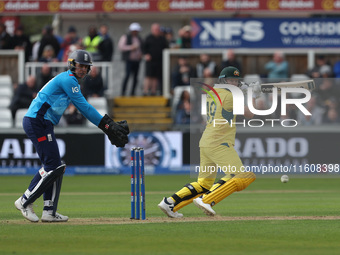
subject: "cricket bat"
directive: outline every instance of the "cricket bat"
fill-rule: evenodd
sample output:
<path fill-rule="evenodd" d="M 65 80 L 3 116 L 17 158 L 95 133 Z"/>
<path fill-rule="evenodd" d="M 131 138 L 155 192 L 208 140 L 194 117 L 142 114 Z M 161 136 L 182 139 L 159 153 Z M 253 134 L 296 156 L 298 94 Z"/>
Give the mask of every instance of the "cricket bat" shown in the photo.
<path fill-rule="evenodd" d="M 272 93 L 274 87 L 276 87 L 278 89 L 278 93 L 282 92 L 281 91 L 281 88 L 304 88 L 310 91 L 314 90 L 315 89 L 315 85 L 314 80 L 305 80 L 303 81 L 285 82 L 277 83 L 273 83 L 261 84 L 261 89 L 262 93 Z"/>

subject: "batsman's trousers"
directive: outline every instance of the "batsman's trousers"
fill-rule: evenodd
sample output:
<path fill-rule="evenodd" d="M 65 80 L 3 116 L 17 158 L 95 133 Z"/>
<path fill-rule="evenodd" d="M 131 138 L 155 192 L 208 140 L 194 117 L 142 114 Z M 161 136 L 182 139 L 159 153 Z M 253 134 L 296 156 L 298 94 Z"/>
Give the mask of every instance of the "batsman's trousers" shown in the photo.
<path fill-rule="evenodd" d="M 217 174 L 222 172 L 226 175 L 235 174 L 233 175 L 240 173 L 242 169 L 243 165 L 241 160 L 233 146 L 225 145 L 219 145 L 213 148 L 209 147 L 200 147 L 200 166 L 198 178 L 198 183 L 203 187 L 209 190 L 213 185 L 216 178 Z"/>

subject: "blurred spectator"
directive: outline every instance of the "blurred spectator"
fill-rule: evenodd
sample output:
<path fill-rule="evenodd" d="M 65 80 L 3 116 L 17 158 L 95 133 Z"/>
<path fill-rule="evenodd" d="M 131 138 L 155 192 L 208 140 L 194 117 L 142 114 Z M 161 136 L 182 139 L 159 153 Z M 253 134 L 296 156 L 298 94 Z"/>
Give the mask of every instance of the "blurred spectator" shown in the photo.
<path fill-rule="evenodd" d="M 145 74 L 143 93 L 145 95 L 151 94 L 156 96 L 158 85 L 161 92 L 162 90 L 162 65 L 163 49 L 168 48 L 168 44 L 164 36 L 161 35 L 160 26 L 158 23 L 153 23 L 151 26 L 151 33 L 146 37 L 143 49 L 144 56 L 146 63 L 146 76 Z"/>
<path fill-rule="evenodd" d="M 340 118 L 338 110 L 335 108 L 331 108 L 327 110 L 323 120 L 325 124 L 339 124 L 340 122 Z"/>
<path fill-rule="evenodd" d="M 263 95 L 257 99 L 256 100 L 256 104 L 255 109 L 260 110 L 265 110 L 269 109 L 272 102 L 267 102 L 272 100 L 267 95 Z M 270 124 L 272 124 L 268 122 L 268 123 L 266 121 L 266 119 L 270 119 L 274 117 L 275 113 L 274 114 L 268 115 L 256 115 L 252 118 L 256 119 L 260 119 L 264 121 L 265 121 L 266 124 Z M 243 115 L 242 117 L 244 117 Z"/>
<path fill-rule="evenodd" d="M 112 38 L 109 36 L 108 31 L 108 26 L 106 25 L 101 25 L 100 28 L 100 35 L 102 39 L 102 40 L 98 46 L 99 51 L 101 55 L 101 61 L 111 61 L 114 53 L 114 47 Z"/>
<path fill-rule="evenodd" d="M 81 42 L 81 41 L 76 42 L 78 43 L 72 44 L 70 45 L 67 52 L 65 52 L 65 56 L 63 57 L 65 57 L 64 62 L 67 61 L 68 58 L 70 54 L 74 51 L 78 49 L 83 49 Z"/>
<path fill-rule="evenodd" d="M 190 124 L 190 113 L 191 107 L 190 98 L 190 94 L 188 91 L 184 90 L 181 95 L 180 99 L 176 107 L 175 124 Z"/>
<path fill-rule="evenodd" d="M 329 97 L 325 102 L 324 100 L 324 104 L 328 109 L 335 108 L 333 109 L 338 109 L 339 103 L 339 97 L 333 96 Z"/>
<path fill-rule="evenodd" d="M 174 68 L 172 72 L 172 89 L 173 89 L 177 86 L 190 85 L 190 77 L 195 77 L 195 71 L 193 67 L 189 64 L 186 57 L 181 55 L 182 56 L 179 56 L 177 65 Z"/>
<path fill-rule="evenodd" d="M 174 37 L 173 31 L 171 27 L 165 27 L 163 28 L 164 30 L 164 35 L 168 43 L 169 48 L 178 48 L 178 45 L 176 39 Z"/>
<path fill-rule="evenodd" d="M 38 61 L 38 53 L 40 46 L 40 41 L 33 41 L 32 49 L 32 53 L 30 61 Z"/>
<path fill-rule="evenodd" d="M 338 61 L 334 64 L 333 69 L 333 73 L 336 78 L 340 78 L 340 61 Z"/>
<path fill-rule="evenodd" d="M 297 115 L 299 110 L 295 104 L 283 104 L 286 108 L 286 115 L 282 115 L 282 110 L 281 105 L 282 107 L 282 101 L 281 96 L 277 96 L 277 106 L 275 110 L 270 116 L 270 118 L 276 119 L 285 120 L 288 126 L 293 126 L 297 123 L 293 120 L 297 120 L 298 116 Z M 265 94 L 265 95 L 260 96 L 265 98 L 266 102 L 267 109 L 270 109 L 273 105 L 273 95 L 271 94 Z M 292 94 L 290 94 L 286 97 L 291 98 L 292 98 Z M 268 121 L 266 124 L 272 125 L 272 123 Z M 289 121 L 286 119 L 290 119 L 294 121 Z M 257 104 L 257 99 L 256 101 L 256 106 Z M 264 116 L 267 117 L 269 116 Z"/>
<path fill-rule="evenodd" d="M 333 97 L 339 98 L 340 97 L 339 90 L 335 87 L 334 83 L 334 79 L 329 78 L 325 78 L 323 79 L 318 79 L 318 83 L 320 83 L 320 84 L 315 91 L 315 92 L 319 97 L 322 103 L 325 104 L 327 100 Z"/>
<path fill-rule="evenodd" d="M 83 82 L 82 87 L 82 92 L 85 98 L 90 97 L 102 97 L 104 94 L 104 86 L 102 77 L 96 66 L 92 66 L 90 74 L 86 76 Z"/>
<path fill-rule="evenodd" d="M 14 93 L 11 103 L 9 107 L 12 113 L 13 121 L 15 118 L 16 110 L 24 108 L 28 108 L 31 103 L 31 102 L 35 97 L 37 93 L 36 86 L 36 78 L 33 76 L 29 76 L 26 82 L 22 84 L 19 84 Z"/>
<path fill-rule="evenodd" d="M 331 77 L 332 75 L 332 69 L 330 65 L 328 64 L 326 59 L 325 56 L 321 55 L 319 55 L 316 59 L 316 64 L 312 69 L 308 71 L 307 75 L 312 78 L 324 78 Z"/>
<path fill-rule="evenodd" d="M 321 125 L 322 123 L 323 115 L 325 111 L 324 109 L 317 104 L 317 97 L 314 95 L 312 95 L 311 99 L 307 102 L 305 106 L 306 108 L 312 115 L 306 116 L 303 112 L 299 110 L 297 114 L 297 119 L 299 124 L 302 125 L 308 126 L 315 125 Z"/>
<path fill-rule="evenodd" d="M 24 30 L 23 26 L 19 25 L 16 29 L 15 32 L 14 37 L 13 35 L 12 41 L 14 49 L 19 50 L 24 50 L 25 52 L 25 62 L 28 62 L 32 53 L 32 45 L 28 36 L 24 34 Z"/>
<path fill-rule="evenodd" d="M 13 48 L 12 44 L 12 40 L 11 36 L 7 33 L 5 24 L 1 23 L 0 24 L 0 49 L 11 49 Z"/>
<path fill-rule="evenodd" d="M 63 55 L 62 59 L 64 62 L 67 61 L 68 57 L 70 53 L 70 49 L 71 45 L 73 45 L 79 43 L 79 37 L 78 37 L 76 28 L 74 26 L 70 26 L 65 36 L 64 37 L 63 43 L 61 45 L 61 49 L 63 49 Z"/>
<path fill-rule="evenodd" d="M 65 49 L 60 48 L 59 52 L 58 53 L 57 55 L 56 53 L 56 59 L 57 57 L 58 61 L 62 61 L 63 60 L 64 50 Z M 62 36 L 58 35 L 54 35 L 57 40 L 59 44 L 59 46 L 63 43 L 64 39 Z"/>
<path fill-rule="evenodd" d="M 90 26 L 88 29 L 88 34 L 87 36 L 83 38 L 83 43 L 85 50 L 89 52 L 92 56 L 92 60 L 95 61 L 101 61 L 102 56 L 101 55 L 99 51 L 98 47 L 102 40 L 102 37 L 98 34 L 97 29 L 95 26 Z"/>
<path fill-rule="evenodd" d="M 84 117 L 72 103 L 71 103 L 65 111 L 63 115 L 65 122 L 66 120 L 67 125 L 80 125 L 84 124 L 85 119 Z"/>
<path fill-rule="evenodd" d="M 325 65 L 321 67 L 320 70 L 320 74 L 322 78 L 328 78 L 333 77 L 332 69 L 330 65 Z"/>
<path fill-rule="evenodd" d="M 39 62 L 46 62 L 44 63 L 53 62 L 58 62 L 58 59 L 56 57 L 55 52 L 52 46 L 50 45 L 46 45 L 43 50 L 41 58 L 39 58 Z"/>
<path fill-rule="evenodd" d="M 57 39 L 54 35 L 52 26 L 49 26 L 49 25 L 45 27 L 44 32 L 44 33 L 41 40 L 40 39 L 40 44 L 38 54 L 38 59 L 41 59 L 46 46 L 49 45 L 53 48 L 54 56 L 55 57 L 57 56 L 60 50 L 60 45 Z"/>
<path fill-rule="evenodd" d="M 287 106 L 286 104 L 286 110 L 290 118 L 295 120 L 297 119 L 298 109 L 296 105 L 292 104 L 288 104 Z M 281 98 L 279 100 L 281 105 Z M 281 107 L 280 108 L 281 110 Z"/>
<path fill-rule="evenodd" d="M 191 26 L 187 25 L 186 25 L 178 31 L 178 38 L 177 43 L 179 46 L 179 48 L 192 48 L 191 41 Z"/>
<path fill-rule="evenodd" d="M 135 94 L 135 90 L 137 85 L 140 63 L 142 59 L 142 43 L 143 45 L 142 38 L 138 35 L 142 28 L 139 23 L 131 23 L 129 27 L 129 33 L 122 35 L 119 41 L 118 46 L 122 54 L 122 60 L 125 61 L 125 76 L 123 80 L 122 89 L 122 95 L 124 96 L 126 91 L 129 78 L 132 74 L 133 80 L 131 94 L 133 97 Z"/>
<path fill-rule="evenodd" d="M 279 82 L 285 80 L 289 77 L 289 68 L 288 63 L 285 59 L 284 53 L 280 51 L 276 51 L 273 55 L 273 60 L 268 62 L 269 63 L 265 64 L 265 68 L 268 72 L 268 80 L 269 78 L 271 82 Z"/>
<path fill-rule="evenodd" d="M 38 61 L 38 55 L 41 42 L 40 40 L 33 42 L 32 51 L 31 61 Z M 46 27 L 44 27 L 41 32 L 41 39 L 46 33 Z"/>
<path fill-rule="evenodd" d="M 200 55 L 200 59 L 199 63 L 196 64 L 196 76 L 199 78 L 208 78 L 215 77 L 219 74 L 216 73 L 218 72 L 216 63 L 212 60 L 208 54 L 203 53 L 203 54 Z"/>
<path fill-rule="evenodd" d="M 323 102 L 324 103 L 326 107 L 326 111 L 323 119 L 324 123 L 328 123 L 331 124 L 335 123 L 339 123 L 339 97 L 335 97 L 337 96 L 336 95 L 332 96 Z"/>
<path fill-rule="evenodd" d="M 47 82 L 48 82 L 53 78 L 52 71 L 49 65 L 47 63 L 42 66 L 40 71 L 36 78 L 36 88 L 38 92 Z"/>
<path fill-rule="evenodd" d="M 226 60 L 221 63 L 221 69 L 224 69 L 225 67 L 232 66 L 236 68 L 242 73 L 242 69 L 240 64 L 236 59 L 234 51 L 231 49 L 229 49 L 226 53 Z"/>

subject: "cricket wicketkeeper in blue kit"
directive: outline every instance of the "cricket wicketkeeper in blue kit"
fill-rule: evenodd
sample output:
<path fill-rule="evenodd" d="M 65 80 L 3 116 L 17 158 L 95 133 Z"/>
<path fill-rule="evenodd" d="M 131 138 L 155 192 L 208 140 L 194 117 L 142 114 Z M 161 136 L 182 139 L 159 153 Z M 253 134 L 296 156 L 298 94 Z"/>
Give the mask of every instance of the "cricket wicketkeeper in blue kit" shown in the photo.
<path fill-rule="evenodd" d="M 15 205 L 25 218 L 33 222 L 38 222 L 39 220 L 33 209 L 33 202 L 43 194 L 44 202 L 44 207 L 41 219 L 44 222 L 65 222 L 69 218 L 56 212 L 59 195 L 62 181 L 62 177 L 65 171 L 66 165 L 62 163 L 54 131 L 54 125 L 57 125 L 62 115 L 71 102 L 86 118 L 101 129 L 108 137 L 112 144 L 118 147 L 124 147 L 128 140 L 129 129 L 126 121 L 115 122 L 107 115 L 101 116 L 95 108 L 88 103 L 82 94 L 80 88 L 80 83 L 91 70 L 92 62 L 91 56 L 87 51 L 81 50 L 77 50 L 70 54 L 68 61 L 68 70 L 59 74 L 48 82 L 39 92 L 36 97 L 32 102 L 23 120 L 23 127 L 27 135 L 31 140 L 38 154 L 43 166 L 33 178 L 28 188 L 20 198 L 15 201 Z"/>

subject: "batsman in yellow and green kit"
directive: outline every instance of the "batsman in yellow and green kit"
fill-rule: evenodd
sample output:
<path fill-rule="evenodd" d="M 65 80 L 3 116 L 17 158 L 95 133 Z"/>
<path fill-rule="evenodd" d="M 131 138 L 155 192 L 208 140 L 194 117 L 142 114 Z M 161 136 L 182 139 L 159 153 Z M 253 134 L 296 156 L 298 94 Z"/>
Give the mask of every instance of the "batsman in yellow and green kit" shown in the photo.
<path fill-rule="evenodd" d="M 233 114 L 233 95 L 228 89 L 222 88 L 215 89 L 221 100 L 217 99 L 217 96 L 209 92 L 207 96 L 207 124 L 200 141 L 200 165 L 198 178 L 196 182 L 188 183 L 180 190 L 171 196 L 162 200 L 158 206 L 164 213 L 173 218 L 179 218 L 183 216 L 178 210 L 187 205 L 193 202 L 196 206 L 200 208 L 208 215 L 213 216 L 215 212 L 212 207 L 228 196 L 237 191 L 243 190 L 255 180 L 255 174 L 250 172 L 242 172 L 243 168 L 242 162 L 234 148 L 236 130 L 236 126 L 231 123 L 236 123 L 236 115 Z M 240 71 L 234 67 L 226 67 L 222 71 L 219 77 L 219 83 L 240 86 Z M 253 88 L 253 103 L 260 94 L 259 85 L 255 85 L 259 87 Z M 254 117 L 246 105 L 244 117 L 249 118 Z M 214 184 L 218 172 L 223 171 L 224 175 L 221 179 Z M 221 121 L 216 122 L 216 120 L 223 120 L 221 125 Z"/>

